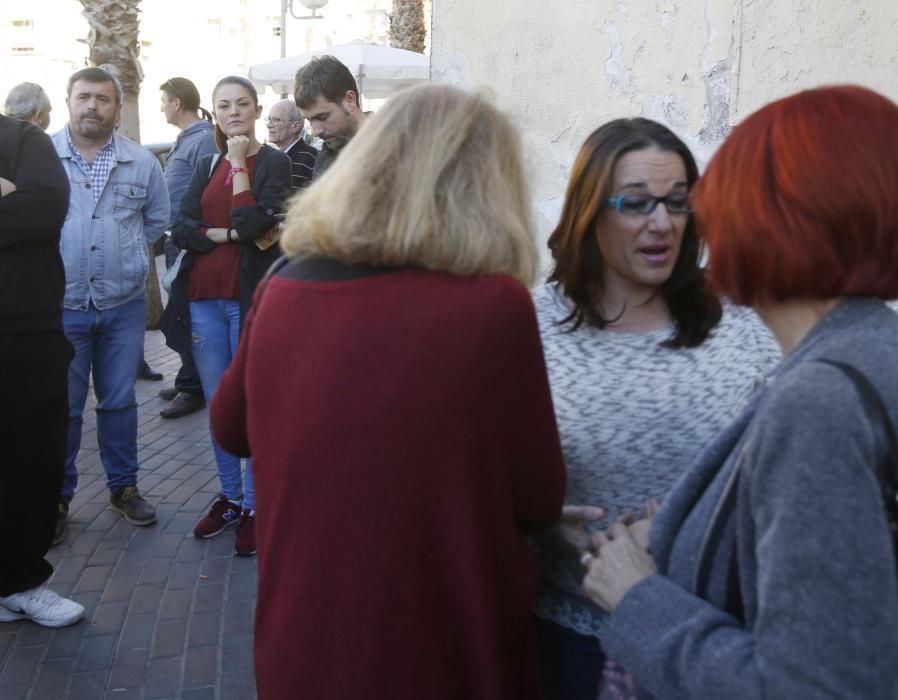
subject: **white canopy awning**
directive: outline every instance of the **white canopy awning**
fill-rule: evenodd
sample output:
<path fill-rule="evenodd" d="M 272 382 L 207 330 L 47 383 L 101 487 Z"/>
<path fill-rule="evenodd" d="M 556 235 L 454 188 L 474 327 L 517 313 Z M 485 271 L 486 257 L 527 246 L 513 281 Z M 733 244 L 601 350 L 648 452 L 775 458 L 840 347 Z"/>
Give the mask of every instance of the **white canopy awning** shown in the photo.
<path fill-rule="evenodd" d="M 390 97 L 403 87 L 428 80 L 430 76 L 430 60 L 428 56 L 414 52 L 362 41 L 355 41 L 330 47 L 251 66 L 248 73 L 251 81 L 260 89 L 270 85 L 276 93 L 292 93 L 295 73 L 315 56 L 332 55 L 348 67 L 355 77 L 360 91 L 364 97 L 375 99 Z"/>

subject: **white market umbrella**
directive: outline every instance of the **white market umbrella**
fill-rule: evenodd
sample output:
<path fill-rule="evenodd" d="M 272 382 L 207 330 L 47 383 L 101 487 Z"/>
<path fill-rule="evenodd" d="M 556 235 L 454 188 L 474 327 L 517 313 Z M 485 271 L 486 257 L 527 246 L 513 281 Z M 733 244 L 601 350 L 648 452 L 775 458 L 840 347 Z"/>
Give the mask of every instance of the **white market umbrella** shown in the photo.
<path fill-rule="evenodd" d="M 292 93 L 295 73 L 315 56 L 332 55 L 343 63 L 353 74 L 363 96 L 372 99 L 388 98 L 402 88 L 430 78 L 430 58 L 419 53 L 358 40 L 251 66 L 248 72 L 249 79 L 259 88 L 270 86 L 277 93 Z"/>

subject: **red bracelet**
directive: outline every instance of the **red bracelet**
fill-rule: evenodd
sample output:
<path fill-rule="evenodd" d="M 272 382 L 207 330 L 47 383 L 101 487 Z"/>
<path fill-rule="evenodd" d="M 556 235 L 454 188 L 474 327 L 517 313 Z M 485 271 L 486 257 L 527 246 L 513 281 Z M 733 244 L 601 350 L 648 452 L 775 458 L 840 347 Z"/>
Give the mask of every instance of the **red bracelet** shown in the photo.
<path fill-rule="evenodd" d="M 245 173 L 249 174 L 249 169 L 242 167 L 232 167 L 229 171 L 225 181 L 225 185 L 231 185 L 234 175 L 241 173 Z"/>

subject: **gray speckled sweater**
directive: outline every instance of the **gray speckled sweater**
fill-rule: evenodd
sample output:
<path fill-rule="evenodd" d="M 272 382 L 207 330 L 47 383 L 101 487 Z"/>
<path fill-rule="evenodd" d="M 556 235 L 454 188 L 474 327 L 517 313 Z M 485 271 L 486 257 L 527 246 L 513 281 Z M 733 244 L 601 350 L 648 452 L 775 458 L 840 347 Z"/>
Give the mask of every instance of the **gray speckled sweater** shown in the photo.
<path fill-rule="evenodd" d="M 779 348 L 753 311 L 727 305 L 722 320 L 705 343 L 696 348 L 670 349 L 658 345 L 672 334 L 672 327 L 644 334 L 621 334 L 584 325 L 572 334 L 557 323 L 570 313 L 569 302 L 548 284 L 533 292 L 568 476 L 566 504 L 600 505 L 609 511 L 609 519 L 629 510 L 637 510 L 649 498 L 662 498 L 701 451 L 736 415 L 780 357 Z M 535 609 L 537 615 L 584 634 L 597 635 L 605 615 L 581 594 L 582 568 L 577 560 L 536 543 L 542 588 Z"/>

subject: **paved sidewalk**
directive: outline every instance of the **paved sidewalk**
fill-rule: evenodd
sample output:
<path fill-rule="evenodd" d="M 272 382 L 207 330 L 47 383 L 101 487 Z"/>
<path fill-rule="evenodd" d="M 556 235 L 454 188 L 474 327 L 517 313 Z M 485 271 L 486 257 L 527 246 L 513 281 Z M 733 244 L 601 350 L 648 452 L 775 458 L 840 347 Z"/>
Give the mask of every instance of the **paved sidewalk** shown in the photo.
<path fill-rule="evenodd" d="M 73 627 L 53 631 L 25 621 L 0 625 L 0 700 L 71 700 L 179 698 L 185 700 L 250 700 L 255 697 L 252 663 L 252 624 L 256 590 L 256 558 L 235 558 L 233 529 L 207 541 L 192 537 L 193 526 L 219 490 L 205 410 L 177 420 L 162 420 L 158 413 L 165 403 L 156 396 L 159 389 L 171 385 L 180 360 L 165 346 L 160 332 L 147 332 L 145 345 L 148 364 L 167 375 L 165 382 L 138 382 L 140 471 L 138 487 L 157 509 L 158 524 L 143 528 L 133 527 L 107 508 L 108 493 L 96 443 L 96 425 L 92 399 L 85 411 L 84 435 L 79 460 L 79 485 L 70 509 L 70 523 L 65 543 L 50 550 L 49 559 L 57 568 L 49 584 L 52 589 L 85 605 L 86 619 Z"/>

